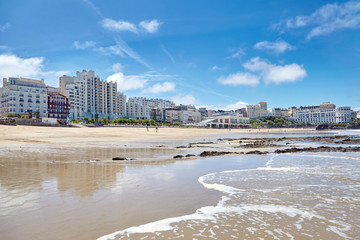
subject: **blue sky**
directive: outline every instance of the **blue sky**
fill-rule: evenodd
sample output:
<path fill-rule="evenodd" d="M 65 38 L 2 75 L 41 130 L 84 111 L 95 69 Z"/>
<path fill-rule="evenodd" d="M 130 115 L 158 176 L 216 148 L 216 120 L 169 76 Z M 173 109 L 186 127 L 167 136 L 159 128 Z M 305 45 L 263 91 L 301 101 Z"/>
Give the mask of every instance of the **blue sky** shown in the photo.
<path fill-rule="evenodd" d="M 174 1 L 82 0 L 37 1 L 14 0 L 0 2 L 0 77 L 17 77 L 44 78 L 47 84 L 57 86 L 59 76 L 66 74 L 71 76 L 83 69 L 94 70 L 101 78 L 118 82 L 118 89 L 129 97 L 136 96 L 171 99 L 177 103 L 205 106 L 211 109 L 233 109 L 266 100 L 269 107 L 284 107 L 319 104 L 324 101 L 330 101 L 339 106 L 350 106 L 355 109 L 360 109 L 360 1 L 305 1 L 286 0 L 262 1 L 258 0 L 246 1 Z"/>

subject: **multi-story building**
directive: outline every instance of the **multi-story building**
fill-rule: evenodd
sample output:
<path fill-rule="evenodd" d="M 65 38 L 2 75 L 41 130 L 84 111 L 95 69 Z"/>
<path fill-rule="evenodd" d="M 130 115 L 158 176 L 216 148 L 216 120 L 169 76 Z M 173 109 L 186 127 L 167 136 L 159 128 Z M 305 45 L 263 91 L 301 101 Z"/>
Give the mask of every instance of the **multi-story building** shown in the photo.
<path fill-rule="evenodd" d="M 289 116 L 289 114 L 288 109 L 282 108 L 271 108 L 269 112 L 269 115 L 272 116 L 279 118 L 283 117 L 284 118 L 288 118 Z"/>
<path fill-rule="evenodd" d="M 140 97 L 131 97 L 133 98 L 129 98 L 126 104 L 126 111 L 127 117 L 135 119 L 150 119 L 150 110 L 147 106 L 146 102 L 146 98 Z"/>
<path fill-rule="evenodd" d="M 14 78 L 10 77 L 9 79 L 3 78 L 3 87 L 0 88 L 0 97 L 1 101 L 0 108 L 0 114 L 6 114 L 10 113 L 17 114 L 28 114 L 32 112 L 33 116 L 46 117 L 47 115 L 47 91 L 44 79 L 38 80 L 23 78 Z"/>
<path fill-rule="evenodd" d="M 181 106 L 177 106 L 170 108 L 165 109 L 165 121 L 171 123 L 189 124 L 196 123 L 201 121 L 201 114 L 194 106 L 180 105 Z"/>
<path fill-rule="evenodd" d="M 353 112 L 350 107 L 340 107 L 336 108 L 335 104 L 328 102 L 322 104 L 317 106 L 302 106 L 295 114 L 294 119 L 299 122 L 314 124 L 329 123 L 344 123 L 352 121 Z"/>
<path fill-rule="evenodd" d="M 249 119 L 263 118 L 267 117 L 269 115 L 267 109 L 267 103 L 265 102 L 261 102 L 255 105 L 247 105 L 247 117 L 251 118 Z"/>
<path fill-rule="evenodd" d="M 117 92 L 117 84 L 113 82 L 109 82 L 102 80 L 91 70 L 89 71 L 84 70 L 81 72 L 77 72 L 75 77 L 64 76 L 60 77 L 59 81 L 60 89 L 60 93 L 69 97 L 70 105 L 70 118 L 74 119 L 83 118 L 92 118 L 103 119 L 101 118 L 113 119 L 125 116 L 125 104 L 124 95 Z"/>
<path fill-rule="evenodd" d="M 48 93 L 48 113 L 47 117 L 49 118 L 64 119 L 64 120 L 68 118 L 69 116 L 69 107 L 70 105 L 68 99 L 69 98 L 64 95 L 59 93 L 50 93 L 52 92 Z"/>
<path fill-rule="evenodd" d="M 224 114 L 216 114 L 203 121 L 199 123 L 199 126 L 203 127 L 216 128 L 240 128 L 249 127 L 250 125 L 250 121 L 248 117 L 244 117 L 242 113 L 238 112 L 231 111 Z"/>

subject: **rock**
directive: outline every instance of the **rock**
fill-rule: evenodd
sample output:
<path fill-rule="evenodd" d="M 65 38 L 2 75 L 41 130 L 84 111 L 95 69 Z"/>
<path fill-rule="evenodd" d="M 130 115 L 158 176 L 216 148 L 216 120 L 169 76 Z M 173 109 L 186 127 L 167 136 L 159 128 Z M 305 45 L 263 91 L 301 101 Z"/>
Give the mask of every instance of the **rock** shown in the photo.
<path fill-rule="evenodd" d="M 230 152 L 222 151 L 224 152 L 212 151 L 204 151 L 198 156 L 203 157 L 214 156 L 218 156 L 230 154 L 238 154 L 235 152 Z"/>
<path fill-rule="evenodd" d="M 182 158 L 185 156 L 181 155 L 176 155 L 172 157 L 175 159 L 180 158 Z"/>
<path fill-rule="evenodd" d="M 192 154 L 188 154 L 184 156 L 187 157 L 192 157 L 197 155 Z"/>
<path fill-rule="evenodd" d="M 245 154 L 258 154 L 259 155 L 268 154 L 268 152 L 266 151 L 262 152 L 257 150 L 253 151 L 250 151 Z"/>
<path fill-rule="evenodd" d="M 115 161 L 122 160 L 129 160 L 127 158 L 123 157 L 115 157 L 111 159 Z"/>

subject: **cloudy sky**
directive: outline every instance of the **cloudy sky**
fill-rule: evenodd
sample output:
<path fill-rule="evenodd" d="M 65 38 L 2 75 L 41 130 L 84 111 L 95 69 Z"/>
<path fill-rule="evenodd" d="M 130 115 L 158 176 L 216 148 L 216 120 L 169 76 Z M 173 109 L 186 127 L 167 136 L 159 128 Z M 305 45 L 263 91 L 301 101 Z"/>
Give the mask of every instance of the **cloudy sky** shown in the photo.
<path fill-rule="evenodd" d="M 196 1 L 180 0 L 167 1 L 133 0 L 61 0 L 57 1 L 39 0 L 33 1 L 13 0 L 0 2 L 0 77 L 16 77 L 45 78 L 46 84 L 58 86 L 58 76 L 65 74 L 72 76 L 83 69 L 92 70 L 104 80 L 116 81 L 119 89 L 129 97 L 136 96 L 171 99 L 177 103 L 228 109 L 241 107 L 245 104 L 255 104 L 261 101 L 267 101 L 269 107 L 283 107 L 319 104 L 324 101 L 330 101 L 339 106 L 349 106 L 360 109 L 360 1 L 338 1 L 288 0 L 216 1 L 202 0 Z"/>

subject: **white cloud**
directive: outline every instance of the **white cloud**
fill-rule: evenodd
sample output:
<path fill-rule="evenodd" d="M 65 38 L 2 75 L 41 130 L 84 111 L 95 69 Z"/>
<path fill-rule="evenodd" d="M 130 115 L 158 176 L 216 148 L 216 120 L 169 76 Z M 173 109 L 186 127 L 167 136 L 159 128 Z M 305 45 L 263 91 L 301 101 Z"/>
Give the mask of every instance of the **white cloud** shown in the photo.
<path fill-rule="evenodd" d="M 163 44 L 160 44 L 160 47 L 168 57 L 169 57 L 173 64 L 175 64 L 175 61 L 171 54 L 170 54 Z"/>
<path fill-rule="evenodd" d="M 139 75 L 133 75 L 125 76 L 122 72 L 118 72 L 109 76 L 106 80 L 108 81 L 112 81 L 117 83 L 118 90 L 122 92 L 129 90 L 134 90 L 144 88 L 146 85 L 148 80 L 143 76 Z"/>
<path fill-rule="evenodd" d="M 132 23 L 128 22 L 122 20 L 116 21 L 112 19 L 107 18 L 103 20 L 102 21 L 102 26 L 107 29 L 113 31 L 129 31 L 135 33 L 138 31 L 136 25 Z"/>
<path fill-rule="evenodd" d="M 259 83 L 259 78 L 256 76 L 249 73 L 245 73 L 239 72 L 237 73 L 228 75 L 227 77 L 220 77 L 218 80 L 218 82 L 224 85 L 240 85 L 257 86 Z"/>
<path fill-rule="evenodd" d="M 18 77 L 33 78 L 40 79 L 38 78 L 43 78 L 52 84 L 56 84 L 58 80 L 58 77 L 69 73 L 69 71 L 43 71 L 44 65 L 44 57 L 21 58 L 13 54 L 0 54 L 0 78 Z M 2 85 L 2 80 L 1 83 Z"/>
<path fill-rule="evenodd" d="M 11 27 L 10 23 L 6 22 L 8 23 L 3 24 L 5 25 L 0 25 L 0 32 L 4 32 L 6 30 Z"/>
<path fill-rule="evenodd" d="M 118 55 L 122 57 L 126 57 L 127 56 L 142 64 L 148 68 L 151 69 L 153 68 L 144 60 L 143 60 L 141 56 L 129 47 L 126 43 L 126 42 L 121 39 L 117 39 L 116 41 L 116 45 L 114 45 L 106 47 L 99 47 L 95 49 L 97 51 L 105 55 Z"/>
<path fill-rule="evenodd" d="M 163 84 L 159 83 L 154 85 L 142 91 L 145 93 L 152 93 L 154 94 L 166 92 L 171 92 L 175 90 L 175 83 L 166 81 L 167 82 L 161 83 Z"/>
<path fill-rule="evenodd" d="M 159 27 L 161 23 L 159 22 L 157 21 L 159 20 L 153 19 L 155 20 L 147 21 L 141 21 L 139 24 L 139 26 L 145 30 L 147 32 L 152 33 L 157 32 Z"/>
<path fill-rule="evenodd" d="M 230 110 L 235 110 L 243 108 L 246 108 L 246 105 L 248 105 L 248 103 L 241 101 L 239 101 L 233 104 L 226 105 L 221 109 L 229 111 Z"/>
<path fill-rule="evenodd" d="M 102 26 L 106 29 L 117 32 L 124 31 L 129 31 L 135 33 L 146 32 L 150 33 L 154 33 L 158 31 L 159 27 L 162 24 L 157 20 L 156 19 L 149 21 L 142 21 L 139 23 L 139 27 L 136 26 L 136 24 L 122 20 L 117 21 L 109 18 L 106 18 L 101 21 Z"/>
<path fill-rule="evenodd" d="M 77 49 L 85 49 L 93 47 L 96 45 L 96 42 L 90 41 L 86 41 L 83 43 L 78 42 L 80 41 L 75 41 L 73 44 L 73 46 Z"/>
<path fill-rule="evenodd" d="M 253 72 L 258 72 L 262 75 L 265 82 L 269 83 L 273 82 L 277 84 L 285 82 L 292 82 L 297 81 L 307 76 L 306 71 L 302 65 L 295 64 L 295 63 L 287 65 L 275 65 L 259 58 L 260 57 L 255 57 L 250 60 L 243 65 L 245 69 L 249 70 Z"/>
<path fill-rule="evenodd" d="M 209 69 L 211 70 L 209 71 L 221 70 L 225 70 L 226 69 L 225 65 L 224 67 L 220 67 L 216 65 L 215 65 Z"/>
<path fill-rule="evenodd" d="M 354 111 L 360 111 L 360 107 L 356 107 L 355 106 Z"/>
<path fill-rule="evenodd" d="M 123 70 L 125 66 L 120 63 L 116 63 L 112 65 L 112 71 L 115 72 L 119 72 L 123 71 Z"/>
<path fill-rule="evenodd" d="M 199 102 L 195 97 L 190 94 L 184 95 L 183 94 L 179 94 L 179 95 L 172 97 L 171 100 L 172 101 L 176 104 L 179 105 L 181 104 L 186 105 L 195 105 L 199 103 Z"/>
<path fill-rule="evenodd" d="M 290 44 L 285 41 L 281 39 L 277 39 L 275 42 L 272 42 L 264 41 L 256 43 L 254 46 L 255 49 L 263 50 L 267 50 L 277 54 L 279 54 L 283 53 L 288 50 L 295 50 L 296 48 Z"/>
<path fill-rule="evenodd" d="M 344 29 L 352 29 L 360 27 L 360 1 L 349 1 L 341 4 L 336 3 L 324 5 L 308 16 L 297 16 L 292 19 L 288 19 L 279 23 L 275 25 L 276 28 L 285 29 L 297 28 L 311 26 L 312 28 L 307 35 L 307 39 L 310 39 L 316 36 L 320 36 L 329 34 L 337 30 Z"/>
<path fill-rule="evenodd" d="M 240 58 L 245 55 L 245 51 L 241 48 L 238 48 L 235 53 L 234 53 L 230 56 L 225 59 L 231 59 Z"/>

